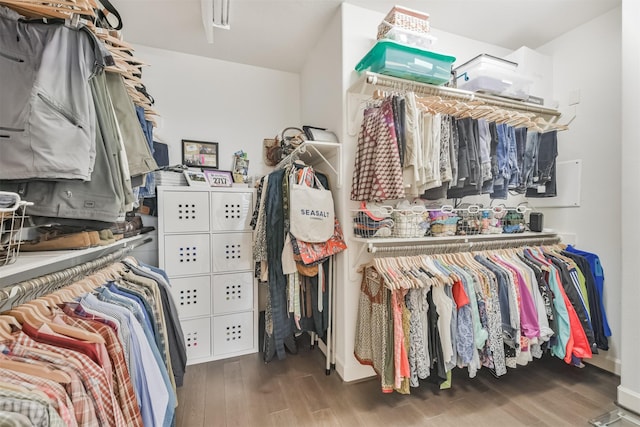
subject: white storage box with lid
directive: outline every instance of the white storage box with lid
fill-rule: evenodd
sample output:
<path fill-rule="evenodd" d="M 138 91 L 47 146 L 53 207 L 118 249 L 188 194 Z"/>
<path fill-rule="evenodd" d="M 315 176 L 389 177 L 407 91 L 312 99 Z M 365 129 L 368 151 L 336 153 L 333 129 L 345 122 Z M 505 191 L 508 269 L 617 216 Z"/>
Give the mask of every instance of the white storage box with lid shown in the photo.
<path fill-rule="evenodd" d="M 521 100 L 526 100 L 529 96 L 531 82 L 517 73 L 517 63 L 509 61 L 487 54 L 482 54 L 455 68 L 457 87 L 461 89 L 477 92 L 481 92 Z"/>

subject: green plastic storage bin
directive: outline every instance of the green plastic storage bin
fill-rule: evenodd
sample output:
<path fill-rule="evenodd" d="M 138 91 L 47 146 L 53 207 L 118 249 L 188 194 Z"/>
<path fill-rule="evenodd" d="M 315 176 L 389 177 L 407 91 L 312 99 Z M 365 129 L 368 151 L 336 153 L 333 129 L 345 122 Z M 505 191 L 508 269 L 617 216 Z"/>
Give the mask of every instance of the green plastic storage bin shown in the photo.
<path fill-rule="evenodd" d="M 356 66 L 355 70 L 360 72 L 368 69 L 372 72 L 415 81 L 438 85 L 444 84 L 450 81 L 452 65 L 455 61 L 455 57 L 440 54 L 420 49 L 393 41 L 383 39 L 378 42 Z"/>

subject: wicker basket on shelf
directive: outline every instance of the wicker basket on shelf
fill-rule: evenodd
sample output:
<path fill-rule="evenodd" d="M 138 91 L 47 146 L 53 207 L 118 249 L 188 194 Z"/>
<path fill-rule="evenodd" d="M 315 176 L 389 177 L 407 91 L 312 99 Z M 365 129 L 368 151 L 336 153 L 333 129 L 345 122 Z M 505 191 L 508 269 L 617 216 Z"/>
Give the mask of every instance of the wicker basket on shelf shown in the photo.
<path fill-rule="evenodd" d="M 397 27 L 419 33 L 430 33 L 429 14 L 398 6 L 394 6 L 379 25 L 377 37 L 378 40 L 385 38 L 385 36 L 394 26 Z"/>

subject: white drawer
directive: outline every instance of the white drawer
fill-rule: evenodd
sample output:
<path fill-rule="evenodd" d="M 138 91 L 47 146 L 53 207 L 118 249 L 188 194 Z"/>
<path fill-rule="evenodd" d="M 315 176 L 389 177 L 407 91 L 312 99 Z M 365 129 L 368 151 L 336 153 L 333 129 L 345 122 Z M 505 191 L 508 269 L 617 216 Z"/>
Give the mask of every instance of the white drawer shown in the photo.
<path fill-rule="evenodd" d="M 211 318 L 202 318 L 186 320 L 181 320 L 181 324 L 186 346 L 187 360 L 203 358 L 211 356 Z"/>
<path fill-rule="evenodd" d="M 253 211 L 253 192 L 240 193 L 220 192 L 211 194 L 211 231 L 238 231 L 250 229 L 250 222 Z"/>
<path fill-rule="evenodd" d="M 253 269 L 252 238 L 252 233 L 219 233 L 211 235 L 211 242 L 213 267 L 212 272 L 223 272 Z"/>
<path fill-rule="evenodd" d="M 226 274 L 213 276 L 213 314 L 216 315 L 249 310 L 253 309 L 253 274 L 250 272 Z"/>
<path fill-rule="evenodd" d="M 191 191 L 183 192 L 165 192 L 159 193 L 162 194 L 162 215 L 164 232 L 208 232 L 210 227 L 209 196 L 209 192 L 195 192 Z"/>
<path fill-rule="evenodd" d="M 210 272 L 210 263 L 209 234 L 186 234 L 184 235 L 170 235 L 164 237 L 164 268 L 167 272 L 169 276 L 174 276 L 204 274 Z"/>
<path fill-rule="evenodd" d="M 191 317 L 195 317 L 211 315 L 211 281 L 210 276 L 196 276 L 194 277 L 189 277 L 175 278 L 171 279 L 171 291 L 177 307 L 178 315 L 180 318 Z"/>
<path fill-rule="evenodd" d="M 214 356 L 222 355 L 252 349 L 254 338 L 254 316 L 253 312 L 240 313 L 213 317 L 213 350 Z"/>

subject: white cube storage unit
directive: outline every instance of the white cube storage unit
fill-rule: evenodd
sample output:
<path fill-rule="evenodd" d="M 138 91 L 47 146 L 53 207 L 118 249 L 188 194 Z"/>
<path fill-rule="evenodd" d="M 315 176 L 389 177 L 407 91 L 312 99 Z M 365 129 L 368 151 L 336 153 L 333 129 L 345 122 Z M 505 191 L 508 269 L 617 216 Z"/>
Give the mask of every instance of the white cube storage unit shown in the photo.
<path fill-rule="evenodd" d="M 254 200 L 254 191 L 248 188 L 161 187 L 157 189 L 159 212 L 158 216 L 159 240 L 159 264 L 168 274 L 186 342 L 188 364 L 200 363 L 254 352 L 258 351 L 257 322 L 257 285 L 253 275 L 252 245 L 253 239 L 250 223 Z"/>

